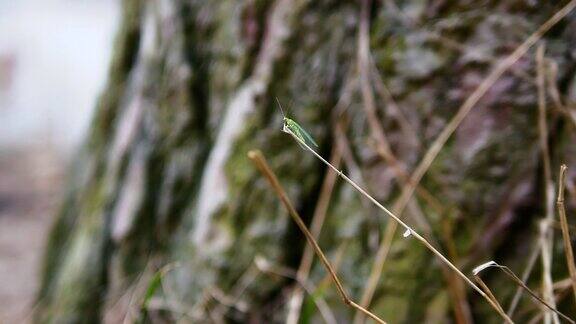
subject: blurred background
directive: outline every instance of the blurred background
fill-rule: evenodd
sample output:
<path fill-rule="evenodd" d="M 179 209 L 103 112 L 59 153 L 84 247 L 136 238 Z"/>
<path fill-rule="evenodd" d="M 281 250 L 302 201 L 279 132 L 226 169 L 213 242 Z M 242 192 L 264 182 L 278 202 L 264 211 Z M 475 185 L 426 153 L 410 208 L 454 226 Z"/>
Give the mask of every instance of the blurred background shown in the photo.
<path fill-rule="evenodd" d="M 118 24 L 119 0 L 34 0 L 12 1 L 0 1 L 0 274 L 0 323 L 18 323 L 31 312 L 30 308 L 39 284 L 40 265 L 48 232 L 62 198 L 63 179 L 73 156 L 84 137 L 99 93 L 103 88 L 113 44 L 113 36 Z"/>
<path fill-rule="evenodd" d="M 560 163 L 568 164 L 566 207 L 570 216 L 576 212 L 576 17 L 576 0 L 539 2 L 531 0 L 472 1 L 466 0 L 272 0 L 121 0 L 0 1 L 0 323 L 28 321 L 59 323 L 97 322 L 114 323 L 366 323 L 364 315 L 344 306 L 319 260 L 306 251 L 305 240 L 266 181 L 247 156 L 248 151 L 261 150 L 304 221 L 314 228 L 320 245 L 334 265 L 350 296 L 391 323 L 501 323 L 500 314 L 417 241 L 393 229 L 393 222 L 284 133 L 275 97 L 318 142 L 318 152 L 333 162 L 383 204 L 395 210 L 469 276 L 474 266 L 493 259 L 526 276 L 527 285 L 572 317 L 576 310 L 566 263 L 566 251 L 554 205 Z M 554 315 L 527 297 L 519 299 L 513 318 L 523 323 L 552 322 Z M 482 276 L 506 309 L 513 304 L 516 287 L 498 271 L 486 271 Z"/>

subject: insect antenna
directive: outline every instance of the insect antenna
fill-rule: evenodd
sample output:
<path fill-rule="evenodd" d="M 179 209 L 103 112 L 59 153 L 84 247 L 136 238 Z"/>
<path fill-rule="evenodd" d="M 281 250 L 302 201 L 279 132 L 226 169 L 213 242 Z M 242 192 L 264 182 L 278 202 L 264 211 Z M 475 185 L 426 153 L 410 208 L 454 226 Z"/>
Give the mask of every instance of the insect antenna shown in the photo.
<path fill-rule="evenodd" d="M 291 99 L 288 106 L 287 110 L 287 114 L 290 115 L 290 111 L 291 112 L 294 105 L 294 99 Z"/>
<path fill-rule="evenodd" d="M 286 115 L 278 98 L 276 96 L 275 98 L 277 103 L 280 109 L 283 116 L 283 124 L 282 131 L 288 133 L 290 132 L 286 121 L 287 119 Z"/>
<path fill-rule="evenodd" d="M 275 98 L 277 103 L 279 107 L 284 118 L 286 118 L 286 114 L 285 114 L 281 104 L 278 98 L 276 96 Z"/>

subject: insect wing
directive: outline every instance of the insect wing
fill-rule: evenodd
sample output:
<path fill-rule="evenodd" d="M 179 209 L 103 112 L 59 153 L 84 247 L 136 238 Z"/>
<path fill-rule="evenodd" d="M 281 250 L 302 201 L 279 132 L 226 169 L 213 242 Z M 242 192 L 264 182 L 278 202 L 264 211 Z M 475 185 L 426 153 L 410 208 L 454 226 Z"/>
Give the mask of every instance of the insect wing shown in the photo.
<path fill-rule="evenodd" d="M 318 145 L 314 140 L 309 133 L 304 130 L 300 125 L 293 121 L 292 120 L 291 127 L 292 125 L 294 129 L 293 131 L 297 137 L 298 137 L 309 146 L 313 146 L 318 147 Z"/>
<path fill-rule="evenodd" d="M 302 129 L 302 131 L 304 135 L 307 139 L 310 142 L 316 147 L 318 147 L 318 145 L 309 133 Z"/>

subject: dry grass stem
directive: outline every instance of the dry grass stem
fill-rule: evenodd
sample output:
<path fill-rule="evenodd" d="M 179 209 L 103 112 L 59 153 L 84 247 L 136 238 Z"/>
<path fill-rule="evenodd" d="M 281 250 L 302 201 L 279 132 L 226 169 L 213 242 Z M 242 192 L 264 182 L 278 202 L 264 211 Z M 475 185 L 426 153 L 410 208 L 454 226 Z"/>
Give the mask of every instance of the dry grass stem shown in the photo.
<path fill-rule="evenodd" d="M 498 310 L 498 306 L 494 304 L 492 300 L 476 285 L 453 264 L 441 253 L 423 237 L 411 227 L 390 211 L 347 176 L 341 171 L 336 168 L 332 165 L 297 136 L 290 131 L 290 129 L 284 130 L 290 135 L 301 145 L 316 156 L 321 161 L 327 166 L 333 170 L 343 179 L 356 189 L 360 193 L 371 201 L 375 205 L 384 212 L 398 224 L 403 227 L 405 231 L 408 235 L 405 237 L 414 237 L 432 252 L 446 265 L 450 268 L 482 296 L 488 301 L 491 306 Z M 252 151 L 249 155 L 253 160 L 256 159 L 257 154 Z M 365 307 L 359 307 L 358 310 L 365 310 Z M 302 224 L 308 233 L 308 231 L 303 223 Z M 310 235 L 310 239 L 314 240 L 312 236 Z M 345 291 L 341 290 L 342 294 Z"/>
<path fill-rule="evenodd" d="M 541 298 L 534 292 L 511 270 L 506 266 L 501 265 L 493 261 L 490 261 L 475 268 L 473 272 L 475 276 L 478 276 L 480 273 L 489 268 L 495 268 L 499 269 L 515 282 L 519 286 L 525 290 L 535 299 L 544 306 L 567 321 L 571 323 L 576 323 L 571 318 L 560 312 Z"/>
<path fill-rule="evenodd" d="M 489 288 L 484 282 L 478 274 L 474 274 L 474 279 L 485 292 L 494 303 L 496 306 L 497 304 L 497 309 L 500 315 L 505 318 L 507 322 L 512 322 L 512 321 L 504 311 L 500 304 L 497 300 L 495 296 Z"/>
<path fill-rule="evenodd" d="M 363 106 L 366 112 L 368 122 L 372 136 L 379 147 L 379 151 L 385 160 L 395 171 L 403 170 L 401 165 L 392 152 L 389 142 L 377 115 L 375 103 L 375 99 L 370 80 L 370 73 L 369 64 L 370 60 L 369 43 L 369 19 L 371 0 L 362 0 L 359 28 L 358 43 L 358 67 Z"/>
<path fill-rule="evenodd" d="M 576 127 L 576 111 L 575 111 L 563 103 L 560 94 L 557 83 L 558 81 L 558 65 L 555 61 L 551 60 L 546 60 L 546 76 L 547 90 L 549 95 L 557 110 L 566 116 L 567 116 L 569 121 Z"/>
<path fill-rule="evenodd" d="M 387 256 L 391 248 L 394 237 L 398 224 L 395 222 L 389 222 L 386 227 L 384 234 L 374 260 L 372 268 L 365 285 L 361 298 L 361 305 L 367 307 L 371 302 L 374 295 L 380 279 L 384 264 L 387 258 Z M 363 321 L 362 317 L 358 315 L 354 320 L 354 324 L 361 324 Z M 397 210 L 393 207 L 394 213 Z"/>
<path fill-rule="evenodd" d="M 335 145 L 337 146 L 342 154 L 343 164 L 349 172 L 351 178 L 352 178 L 358 183 L 365 185 L 366 183 L 362 172 L 359 165 L 355 159 L 351 146 L 345 133 L 345 130 L 349 121 L 343 118 L 335 124 L 333 133 Z M 361 200 L 361 203 L 366 210 L 370 210 L 370 204 L 364 200 Z M 331 169 L 327 170 L 332 173 L 333 173 Z M 373 229 L 378 232 L 378 229 Z"/>
<path fill-rule="evenodd" d="M 371 59 L 369 44 L 369 33 L 371 0 L 363 0 L 361 5 L 360 24 L 358 35 L 358 68 L 360 76 L 360 82 L 363 104 L 376 150 L 383 159 L 390 165 L 401 185 L 406 186 L 411 180 L 401 164 L 395 156 L 391 149 L 389 142 L 382 126 L 378 121 L 379 119 L 376 110 L 374 93 L 372 88 L 371 79 L 375 78 L 381 96 L 391 104 L 389 108 L 393 109 L 398 116 L 398 120 L 402 129 L 411 139 L 415 139 L 415 133 L 393 101 L 381 78 L 377 75 L 378 78 L 371 77 L 370 68 L 375 65 Z M 384 249 L 380 248 L 376 256 L 375 265 L 374 269 L 380 269 L 376 271 L 373 269 L 361 298 L 361 305 L 367 307 L 370 303 L 378 283 L 380 277 L 382 266 L 386 259 L 392 240 L 391 230 L 395 231 L 395 227 L 391 228 L 387 227 Z M 417 184 L 413 184 L 419 193 L 433 206 L 439 206 L 433 196 L 424 189 L 419 187 Z M 466 309 L 460 309 L 466 304 L 458 300 L 455 304 L 455 309 L 457 314 L 466 314 Z M 363 321 L 363 317 L 361 313 L 357 313 L 354 319 L 354 323 L 359 323 Z M 452 282 L 450 274 L 447 278 L 449 284 Z M 417 138 L 413 143 L 418 144 Z M 454 293 L 457 289 L 451 289 Z M 458 318 L 462 317 L 457 315 Z"/>
<path fill-rule="evenodd" d="M 447 47 L 463 53 L 463 55 L 475 55 L 473 53 L 477 51 L 477 49 L 466 45 L 443 35 L 435 31 L 428 31 L 428 35 L 439 42 L 443 45 Z M 527 71 L 523 70 L 519 67 L 511 66 L 510 73 L 526 82 L 532 84 L 536 84 L 533 78 Z M 496 57 L 487 53 L 484 53 L 486 59 L 489 63 L 493 63 L 499 61 Z"/>
<path fill-rule="evenodd" d="M 528 279 L 535 265 L 539 255 L 540 251 L 539 247 L 535 247 L 532 252 L 528 261 L 528 263 L 522 275 L 521 281 L 525 283 Z M 510 317 L 512 317 L 515 311 L 521 296 L 522 291 L 523 287 L 519 286 L 515 293 L 508 309 L 507 314 Z"/>
<path fill-rule="evenodd" d="M 248 153 L 248 156 L 267 179 L 289 212 L 290 215 L 307 239 L 309 244 L 312 245 L 316 253 L 331 276 L 338 293 L 345 304 L 363 312 L 365 314 L 379 323 L 387 323 L 363 307 L 353 302 L 346 293 L 337 275 L 331 265 L 314 238 L 298 214 L 281 185 L 260 151 L 253 150 Z"/>
<path fill-rule="evenodd" d="M 468 114 L 499 78 L 508 70 L 549 30 L 573 10 L 576 6 L 576 0 L 572 0 L 543 24 L 520 45 L 507 57 L 496 66 L 461 106 L 456 114 L 450 121 L 434 141 L 416 167 L 407 186 L 403 188 L 400 197 L 394 205 L 393 209 L 398 215 L 402 214 L 409 200 L 411 199 L 415 189 L 447 141 Z M 383 265 L 387 256 L 398 225 L 394 222 L 390 222 L 387 226 L 386 230 L 371 271 L 369 282 L 362 296 L 362 305 L 366 306 L 370 303 L 375 287 L 369 286 L 371 281 L 373 285 L 378 282 L 381 275 Z"/>
<path fill-rule="evenodd" d="M 235 297 L 227 295 L 224 291 L 217 287 L 214 286 L 208 289 L 208 294 L 216 301 L 220 304 L 230 309 L 235 309 L 240 312 L 245 313 L 248 311 L 249 307 L 245 302 L 241 300 L 237 300 Z"/>
<path fill-rule="evenodd" d="M 470 307 L 466 295 L 465 287 L 452 270 L 444 264 L 440 264 L 442 275 L 447 285 L 448 291 L 454 312 L 455 319 L 457 324 L 469 323 L 473 323 Z M 434 236 L 432 227 L 425 216 L 422 210 L 416 201 L 414 199 L 408 203 L 408 210 L 418 227 L 427 239 L 436 246 L 440 245 L 438 241 Z M 452 255 L 448 254 L 453 260 Z"/>
<path fill-rule="evenodd" d="M 562 111 L 565 109 L 565 105 L 563 104 L 561 99 L 560 92 L 557 85 L 558 73 L 558 64 L 554 61 L 550 59 L 546 59 L 545 64 L 546 62 L 546 78 L 545 82 L 547 83 L 547 90 L 548 94 L 552 100 L 552 101 L 558 110 Z"/>
<path fill-rule="evenodd" d="M 441 202 L 425 188 L 421 186 L 416 186 L 415 191 L 436 213 L 441 214 L 443 213 L 445 208 Z M 408 173 L 402 168 L 393 168 L 394 173 L 396 178 L 402 187 L 408 185 L 411 180 Z M 369 140 L 368 144 L 383 158 L 386 154 L 377 143 L 375 140 Z"/>
<path fill-rule="evenodd" d="M 413 143 L 416 147 L 420 147 L 420 141 L 418 137 L 417 132 L 408 120 L 398 105 L 395 101 L 390 91 L 386 86 L 374 61 L 372 55 L 370 55 L 371 74 L 373 83 L 376 90 L 378 94 L 386 103 L 386 107 L 390 109 L 391 115 L 395 117 L 401 129 L 408 139 L 409 142 Z"/>
<path fill-rule="evenodd" d="M 553 198 L 554 188 L 553 184 L 548 139 L 547 113 L 546 102 L 544 57 L 545 49 L 544 45 L 540 45 L 537 49 L 536 57 L 537 67 L 537 78 L 538 100 L 538 129 L 539 133 L 540 149 L 542 157 L 545 187 L 544 189 L 545 207 L 545 215 L 551 224 L 554 218 Z"/>
<path fill-rule="evenodd" d="M 552 255 L 551 251 L 550 242 L 549 238 L 552 231 L 551 230 L 547 220 L 543 219 L 539 225 L 540 237 L 539 241 L 541 250 L 542 272 L 542 284 L 543 298 L 552 305 L 551 307 L 555 308 L 556 306 L 553 291 L 553 286 L 551 274 Z M 548 312 L 544 314 L 544 322 L 548 323 L 550 319 L 550 313 Z M 552 317 L 555 323 L 559 323 L 559 320 L 557 316 Z"/>
<path fill-rule="evenodd" d="M 450 295 L 454 304 L 455 319 L 457 323 L 472 323 L 471 312 L 466 297 L 465 288 L 448 267 L 441 263 L 442 273 L 447 283 Z M 353 160 L 352 154 L 349 143 L 342 129 L 341 123 L 338 123 L 334 132 L 337 144 L 343 153 L 343 156 L 352 178 L 357 179 L 362 183 L 362 175 L 358 166 Z M 420 208 L 415 202 L 411 202 L 408 207 L 417 223 L 419 228 L 423 230 L 424 235 L 436 245 L 439 245 L 435 239 L 430 225 Z M 367 300 L 369 301 L 372 297 L 378 282 L 377 276 L 371 276 L 365 289 L 365 293 L 362 297 L 360 305 L 366 306 Z M 363 322 L 364 318 L 361 312 L 358 312 L 354 318 L 354 323 L 359 323 Z M 400 179 L 401 186 L 407 184 Z M 379 260 L 385 260 L 385 258 L 380 257 Z M 435 210 L 439 213 L 442 211 Z"/>
<path fill-rule="evenodd" d="M 566 165 L 561 165 L 560 170 L 559 176 L 557 204 L 558 213 L 560 218 L 563 240 L 565 252 L 566 260 L 571 280 L 572 287 L 576 303 L 576 267 L 574 263 L 574 255 L 571 243 L 569 230 L 567 218 L 564 203 L 564 186 L 567 168 Z"/>
<path fill-rule="evenodd" d="M 466 288 L 463 282 L 459 280 L 453 272 L 448 273 L 453 278 L 448 281 L 448 289 L 453 301 L 456 305 L 454 309 L 457 324 L 465 323 L 473 323 L 472 314 L 466 292 Z M 452 220 L 448 218 L 444 218 L 442 221 L 442 234 L 443 241 L 446 247 L 446 252 L 450 259 L 456 264 L 459 258 L 454 240 L 453 239 L 453 225 Z M 443 272 L 447 272 L 444 269 Z"/>
<path fill-rule="evenodd" d="M 544 65 L 544 58 L 545 48 L 542 44 L 538 46 L 536 53 L 537 75 L 538 105 L 538 128 L 540 147 L 543 165 L 544 187 L 545 220 L 541 222 L 541 247 L 542 251 L 541 255 L 543 268 L 542 275 L 543 298 L 554 307 L 556 307 L 553 293 L 551 269 L 552 265 L 552 252 L 554 240 L 554 233 L 551 227 L 554 219 L 553 200 L 554 187 L 552 181 L 548 140 L 548 130 L 546 114 L 545 68 Z M 544 318 L 547 324 L 551 317 L 554 323 L 559 324 L 559 320 L 557 315 L 548 311 Z"/>
<path fill-rule="evenodd" d="M 556 285 L 562 283 L 563 280 L 560 281 L 554 284 L 554 289 L 560 291 L 555 292 L 555 299 L 557 303 L 560 303 L 565 298 L 569 295 L 571 295 L 570 290 L 571 292 L 571 284 L 567 281 L 570 281 L 570 278 L 565 278 L 567 284 L 563 287 L 559 287 Z M 544 315 L 540 312 L 535 315 L 528 323 L 533 324 L 540 322 L 543 316 Z"/>
<path fill-rule="evenodd" d="M 462 105 L 456 114 L 451 120 L 432 144 L 415 170 L 412 175 L 410 185 L 402 193 L 400 200 L 409 200 L 413 193 L 416 184 L 418 184 L 423 176 L 442 148 L 452 134 L 471 110 L 499 78 L 539 40 L 543 35 L 576 7 L 576 0 L 572 0 L 542 25 L 531 35 L 512 53 L 497 65 L 492 71 Z"/>
<path fill-rule="evenodd" d="M 326 215 L 331 196 L 337 179 L 337 175 L 327 170 L 314 213 L 312 219 L 310 231 L 315 239 L 317 240 L 320 234 Z M 288 314 L 286 324 L 297 324 L 300 316 L 300 311 L 304 296 L 304 291 L 297 286 L 293 291 L 288 303 Z M 298 281 L 305 283 L 308 279 L 309 274 L 314 258 L 314 251 L 310 245 L 306 245 L 296 276 Z M 341 160 L 341 154 L 338 146 L 334 146 L 331 155 L 331 163 L 338 166 Z"/>
<path fill-rule="evenodd" d="M 259 276 L 260 272 L 254 264 L 246 270 L 236 282 L 230 290 L 228 294 L 234 299 L 234 303 L 237 303 L 241 301 L 242 297 L 246 291 Z M 218 304 L 215 308 L 215 312 L 224 313 L 225 311 L 224 309 L 225 305 Z"/>
<path fill-rule="evenodd" d="M 314 292 L 317 288 L 310 284 L 307 280 L 303 281 L 298 278 L 298 272 L 295 272 L 290 269 L 277 265 L 272 264 L 267 260 L 261 257 L 256 257 L 255 262 L 257 269 L 263 272 L 295 280 L 298 284 L 311 298 L 317 307 L 322 317 L 327 324 L 337 324 L 337 321 L 333 313 L 324 299 L 320 296 L 315 296 Z"/>
<path fill-rule="evenodd" d="M 345 252 L 348 246 L 349 241 L 348 240 L 344 240 L 337 248 L 335 254 L 334 252 L 333 262 L 331 263 L 336 273 L 339 269 L 342 264 L 343 259 L 344 261 Z M 322 290 L 326 289 L 326 288 L 330 283 L 332 279 L 331 278 L 329 273 L 327 273 L 319 282 L 318 286 L 317 284 L 317 289 Z"/>

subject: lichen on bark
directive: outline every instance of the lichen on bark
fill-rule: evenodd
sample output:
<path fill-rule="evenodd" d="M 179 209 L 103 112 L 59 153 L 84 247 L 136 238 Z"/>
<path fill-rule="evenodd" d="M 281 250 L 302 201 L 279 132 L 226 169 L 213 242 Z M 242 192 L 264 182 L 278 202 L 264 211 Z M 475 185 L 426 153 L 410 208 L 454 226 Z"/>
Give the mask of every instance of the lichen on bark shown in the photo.
<path fill-rule="evenodd" d="M 254 147 L 263 151 L 306 222 L 314 213 L 326 168 L 280 131 L 282 122 L 275 98 L 320 142 L 319 152 L 326 157 L 336 143 L 335 127 L 344 125 L 349 149 L 342 168 L 356 177 L 382 203 L 391 206 L 401 192 L 401 183 L 375 147 L 358 83 L 358 35 L 360 8 L 356 1 L 196 1 L 151 1 L 126 0 L 107 84 L 98 103 L 91 131 L 74 165 L 64 202 L 49 239 L 36 318 L 38 322 L 94 322 L 104 319 L 159 320 L 284 322 L 292 279 L 262 273 L 255 265 L 256 258 L 292 269 L 298 268 L 305 241 L 245 154 Z M 497 258 L 517 269 L 523 268 L 542 213 L 542 176 L 538 142 L 534 57 L 531 51 L 492 86 L 441 151 L 420 183 L 442 206 L 433 206 L 417 192 L 413 206 L 404 216 L 408 223 L 418 224 L 420 209 L 441 247 L 466 271 L 487 258 Z M 393 101 L 377 90 L 378 78 L 370 78 L 376 95 L 376 115 L 402 168 L 410 172 L 465 99 L 495 64 L 504 58 L 560 6 L 554 3 L 534 5 L 530 1 L 470 2 L 414 1 L 389 1 L 372 3 L 370 31 L 371 71 L 379 76 Z M 454 303 L 438 260 L 412 239 L 395 239 L 370 308 L 389 323 L 452 322 Z M 337 271 L 354 300 L 362 294 L 388 219 L 370 207 L 351 188 L 337 182 L 319 242 L 329 257 L 341 260 Z M 547 58 L 561 65 L 558 74 L 559 93 L 568 98 L 576 64 L 570 31 L 575 19 L 573 14 L 547 34 Z M 553 165 L 572 162 L 573 125 L 550 107 L 549 124 Z M 313 263 L 309 282 L 319 285 L 316 297 L 324 298 L 339 319 L 352 320 L 354 313 L 343 306 L 334 289 L 326 287 L 325 272 L 320 263 Z M 501 320 L 473 291 L 465 296 L 475 318 L 485 323 Z M 485 279 L 506 304 L 515 287 L 496 274 Z M 141 304 L 153 274 L 170 266 L 146 307 Z M 301 321 L 312 321 L 320 316 L 307 298 Z M 528 301 L 521 303 L 523 321 L 536 313 Z M 417 134 L 417 144 L 407 138 L 405 123 Z M 555 279 L 567 275 L 564 267 L 554 266 Z M 405 118 L 404 122 L 390 106 L 396 104 Z M 560 309 L 573 313 L 572 305 L 562 303 Z M 348 96 L 350 103 L 342 107 L 341 98 Z"/>

